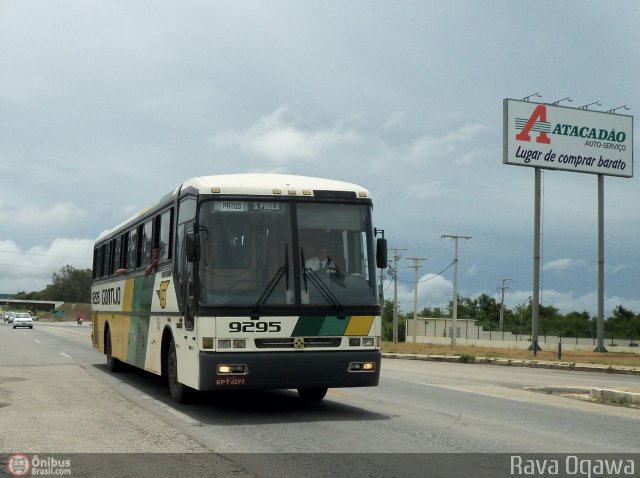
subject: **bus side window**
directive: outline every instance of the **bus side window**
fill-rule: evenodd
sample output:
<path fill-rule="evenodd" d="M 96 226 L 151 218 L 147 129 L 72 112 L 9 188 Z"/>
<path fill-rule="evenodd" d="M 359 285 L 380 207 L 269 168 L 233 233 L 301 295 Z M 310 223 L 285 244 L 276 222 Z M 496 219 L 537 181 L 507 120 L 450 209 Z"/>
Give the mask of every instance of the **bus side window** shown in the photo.
<path fill-rule="evenodd" d="M 128 240 L 129 245 L 127 263 L 127 270 L 131 271 L 135 269 L 137 260 L 137 229 L 132 229 L 129 233 L 129 242 Z"/>
<path fill-rule="evenodd" d="M 154 244 L 159 244 L 160 252 L 160 262 L 171 259 L 172 241 L 172 223 L 173 209 L 169 209 L 161 214 L 157 219 L 156 223 L 159 227 L 159 231 L 155 237 Z"/>
<path fill-rule="evenodd" d="M 129 252 L 129 232 L 127 232 L 122 235 L 122 251 L 121 260 L 118 268 L 127 269 L 128 260 Z"/>
<path fill-rule="evenodd" d="M 137 267 L 146 267 L 151 259 L 151 254 L 153 235 L 153 220 L 149 220 L 138 228 L 138 256 Z"/>
<path fill-rule="evenodd" d="M 102 246 L 94 248 L 94 254 L 93 277 L 94 280 L 101 278 L 102 262 Z"/>
<path fill-rule="evenodd" d="M 108 242 L 102 245 L 103 253 L 102 251 L 103 257 L 103 263 L 101 271 L 101 277 L 105 277 L 109 275 L 109 264 L 110 256 L 111 244 L 112 243 Z"/>
<path fill-rule="evenodd" d="M 115 274 L 116 270 L 120 268 L 122 250 L 121 249 L 122 236 L 118 236 L 113 240 L 112 251 L 113 252 L 112 256 L 112 260 L 110 262 L 110 268 L 109 275 Z"/>

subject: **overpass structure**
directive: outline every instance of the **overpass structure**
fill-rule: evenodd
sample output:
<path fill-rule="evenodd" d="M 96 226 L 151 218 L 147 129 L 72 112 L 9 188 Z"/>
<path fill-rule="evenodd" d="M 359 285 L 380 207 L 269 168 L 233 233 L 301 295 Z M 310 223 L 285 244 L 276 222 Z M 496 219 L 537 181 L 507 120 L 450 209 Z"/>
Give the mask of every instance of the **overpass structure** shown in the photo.
<path fill-rule="evenodd" d="M 21 309 L 26 309 L 32 312 L 35 317 L 38 310 L 43 311 L 50 311 L 59 307 L 65 302 L 61 301 L 54 301 L 32 300 L 16 299 L 0 298 L 0 305 L 4 310 Z"/>

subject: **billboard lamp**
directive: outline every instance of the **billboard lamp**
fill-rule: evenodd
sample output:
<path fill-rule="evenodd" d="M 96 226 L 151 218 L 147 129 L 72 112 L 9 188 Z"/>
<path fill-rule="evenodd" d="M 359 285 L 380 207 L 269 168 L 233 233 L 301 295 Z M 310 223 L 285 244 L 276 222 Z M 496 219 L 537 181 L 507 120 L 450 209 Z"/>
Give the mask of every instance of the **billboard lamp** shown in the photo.
<path fill-rule="evenodd" d="M 560 102 L 565 101 L 565 100 L 569 102 L 573 102 L 573 101 L 570 97 L 566 97 L 559 100 L 553 102 L 552 105 L 559 105 Z"/>
<path fill-rule="evenodd" d="M 619 109 L 629 110 L 629 106 L 628 108 L 627 105 L 623 105 L 609 110 L 606 112 L 610 113 L 614 113 Z"/>
<path fill-rule="evenodd" d="M 597 101 L 584 105 L 578 108 L 581 109 L 588 110 L 588 107 L 593 105 L 602 106 L 598 99 Z"/>
<path fill-rule="evenodd" d="M 522 97 L 522 101 L 529 101 L 530 98 L 535 97 L 541 97 L 540 93 L 538 92 L 531 94 L 523 98 Z"/>

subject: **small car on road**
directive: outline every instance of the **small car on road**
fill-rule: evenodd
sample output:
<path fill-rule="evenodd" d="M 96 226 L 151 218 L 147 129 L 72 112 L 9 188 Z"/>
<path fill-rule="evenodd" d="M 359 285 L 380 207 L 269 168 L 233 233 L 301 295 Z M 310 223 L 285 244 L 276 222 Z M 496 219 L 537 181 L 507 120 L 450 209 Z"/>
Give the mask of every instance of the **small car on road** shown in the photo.
<path fill-rule="evenodd" d="M 12 323 L 15 317 L 16 313 L 11 311 L 8 311 L 4 313 L 4 320 L 8 322 L 8 323 Z"/>
<path fill-rule="evenodd" d="M 16 314 L 13 320 L 13 328 L 15 329 L 18 327 L 27 327 L 33 330 L 33 321 L 32 317 L 30 313 L 16 313 Z"/>

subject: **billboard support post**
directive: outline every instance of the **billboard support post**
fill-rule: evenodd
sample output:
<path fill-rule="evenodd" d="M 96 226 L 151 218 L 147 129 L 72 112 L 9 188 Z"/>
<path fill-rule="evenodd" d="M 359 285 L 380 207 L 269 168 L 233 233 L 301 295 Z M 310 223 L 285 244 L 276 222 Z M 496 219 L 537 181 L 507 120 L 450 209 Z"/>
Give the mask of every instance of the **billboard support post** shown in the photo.
<path fill-rule="evenodd" d="M 535 357 L 538 351 L 542 349 L 538 346 L 539 326 L 539 302 L 540 292 L 539 288 L 540 284 L 540 237 L 541 223 L 540 219 L 541 215 L 541 168 L 535 167 L 535 174 L 534 201 L 534 239 L 533 262 L 533 282 L 532 305 L 532 320 L 531 345 L 529 349 L 533 351 Z"/>
<path fill-rule="evenodd" d="M 598 278 L 597 331 L 597 345 L 594 351 L 599 352 L 607 352 L 604 342 L 604 175 L 600 174 L 598 176 Z"/>

